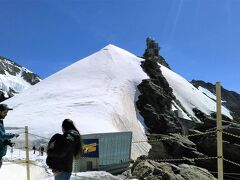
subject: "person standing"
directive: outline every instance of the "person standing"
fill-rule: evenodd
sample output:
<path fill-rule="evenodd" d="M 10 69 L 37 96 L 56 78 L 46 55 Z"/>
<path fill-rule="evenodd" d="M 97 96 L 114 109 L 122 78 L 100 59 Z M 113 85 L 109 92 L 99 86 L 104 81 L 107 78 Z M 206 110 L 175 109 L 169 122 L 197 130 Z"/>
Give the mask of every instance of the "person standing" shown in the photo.
<path fill-rule="evenodd" d="M 41 154 L 41 144 L 38 149 L 39 153 L 39 157 Z"/>
<path fill-rule="evenodd" d="M 36 149 L 35 144 L 32 149 L 33 149 L 34 152 L 32 153 L 35 154 Z"/>
<path fill-rule="evenodd" d="M 0 104 L 0 169 L 2 165 L 2 157 L 6 155 L 7 151 L 7 145 L 12 143 L 9 140 L 13 138 L 13 137 L 17 137 L 19 136 L 18 134 L 6 133 L 5 131 L 3 119 L 4 121 L 4 119 L 7 115 L 9 110 L 13 110 L 14 109 L 10 108 L 5 104 Z"/>
<path fill-rule="evenodd" d="M 44 154 L 44 148 L 45 147 L 41 146 L 41 156 L 45 155 Z"/>
<path fill-rule="evenodd" d="M 79 132 L 75 126 L 72 120 L 68 119 L 65 119 L 62 123 L 62 130 L 63 134 L 57 134 L 53 135 L 48 144 L 47 151 L 47 157 L 46 161 L 47 165 L 51 168 L 54 174 L 55 180 L 69 180 L 71 176 L 72 171 L 73 157 L 78 158 L 81 154 L 82 156 L 82 148 L 81 137 Z"/>

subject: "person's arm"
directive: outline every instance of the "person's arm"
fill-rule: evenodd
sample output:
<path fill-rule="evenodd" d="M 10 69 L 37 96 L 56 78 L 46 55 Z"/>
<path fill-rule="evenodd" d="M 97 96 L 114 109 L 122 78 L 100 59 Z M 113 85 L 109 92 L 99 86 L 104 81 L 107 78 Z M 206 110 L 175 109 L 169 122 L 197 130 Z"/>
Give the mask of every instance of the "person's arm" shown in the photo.
<path fill-rule="evenodd" d="M 10 133 L 4 133 L 1 129 L 0 132 L 0 137 L 4 142 L 4 140 L 8 140 L 12 139 L 15 135 L 16 134 Z"/>

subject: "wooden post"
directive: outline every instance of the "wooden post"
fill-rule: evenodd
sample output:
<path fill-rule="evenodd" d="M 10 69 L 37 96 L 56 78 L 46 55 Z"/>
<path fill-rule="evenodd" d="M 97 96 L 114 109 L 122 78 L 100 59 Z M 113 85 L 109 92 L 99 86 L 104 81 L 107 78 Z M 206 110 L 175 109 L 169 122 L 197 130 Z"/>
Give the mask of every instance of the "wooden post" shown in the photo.
<path fill-rule="evenodd" d="M 222 120 L 221 103 L 221 87 L 220 82 L 217 82 L 216 84 L 216 88 L 217 104 L 217 146 L 218 170 L 218 180 L 223 180 L 223 152 L 222 135 Z"/>
<path fill-rule="evenodd" d="M 28 134 L 28 126 L 25 126 L 25 143 L 26 157 L 26 166 L 27 176 L 27 180 L 30 180 L 30 167 L 29 164 L 30 166 L 29 161 L 29 149 Z"/>

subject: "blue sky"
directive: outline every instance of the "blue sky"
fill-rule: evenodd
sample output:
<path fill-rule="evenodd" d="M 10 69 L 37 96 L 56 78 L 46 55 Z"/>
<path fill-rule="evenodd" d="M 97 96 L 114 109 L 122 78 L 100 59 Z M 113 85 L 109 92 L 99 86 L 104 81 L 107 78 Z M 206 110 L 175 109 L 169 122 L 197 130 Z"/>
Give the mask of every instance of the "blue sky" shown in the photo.
<path fill-rule="evenodd" d="M 198 79 L 213 83 L 220 81 L 225 88 L 240 92 L 240 60 L 240 25 L 239 21 L 240 13 L 240 0 L 0 0 L 0 55 L 11 59 L 21 65 L 40 75 L 43 79 L 67 66 L 97 51 L 110 43 L 116 45 L 133 53 L 139 56 L 143 54 L 146 45 L 145 40 L 148 36 L 154 37 L 159 43 L 161 47 L 161 54 L 167 61 L 175 72 L 189 80 Z"/>

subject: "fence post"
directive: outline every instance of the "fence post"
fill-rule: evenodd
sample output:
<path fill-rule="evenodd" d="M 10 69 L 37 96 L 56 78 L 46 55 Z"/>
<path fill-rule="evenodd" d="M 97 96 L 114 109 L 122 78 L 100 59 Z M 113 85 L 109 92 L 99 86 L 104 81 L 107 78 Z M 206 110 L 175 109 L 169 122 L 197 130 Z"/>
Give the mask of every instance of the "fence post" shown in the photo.
<path fill-rule="evenodd" d="M 218 167 L 218 180 L 223 180 L 223 152 L 222 135 L 222 130 L 223 132 L 222 125 L 222 120 L 221 103 L 221 87 L 220 82 L 218 82 L 216 83 L 216 87 L 217 105 L 217 149 Z"/>
<path fill-rule="evenodd" d="M 29 159 L 29 149 L 28 134 L 28 126 L 25 126 L 25 143 L 26 157 L 26 166 L 27 176 L 27 180 L 30 180 L 30 174 Z"/>

